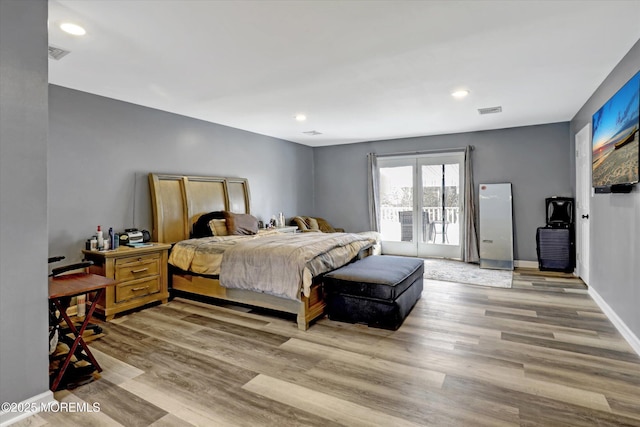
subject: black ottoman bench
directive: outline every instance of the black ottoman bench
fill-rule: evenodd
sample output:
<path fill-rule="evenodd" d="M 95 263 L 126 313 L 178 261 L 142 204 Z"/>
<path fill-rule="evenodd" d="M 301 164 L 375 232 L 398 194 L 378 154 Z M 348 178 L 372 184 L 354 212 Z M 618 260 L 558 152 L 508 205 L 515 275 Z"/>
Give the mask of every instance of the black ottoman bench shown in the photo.
<path fill-rule="evenodd" d="M 367 257 L 328 273 L 324 277 L 327 308 L 329 319 L 351 323 L 364 323 L 368 326 L 394 330 L 398 329 L 420 297 L 423 289 L 424 263 L 422 259 L 381 255 Z"/>

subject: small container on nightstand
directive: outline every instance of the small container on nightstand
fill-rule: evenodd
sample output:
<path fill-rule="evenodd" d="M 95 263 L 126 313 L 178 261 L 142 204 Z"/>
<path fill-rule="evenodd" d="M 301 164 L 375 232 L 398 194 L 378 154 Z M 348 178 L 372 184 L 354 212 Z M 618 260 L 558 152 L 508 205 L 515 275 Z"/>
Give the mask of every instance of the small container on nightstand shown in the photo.
<path fill-rule="evenodd" d="M 84 258 L 95 263 L 89 269 L 91 273 L 98 274 L 118 281 L 117 285 L 106 288 L 104 300 L 98 301 L 96 308 L 96 312 L 104 316 L 106 320 L 111 320 L 116 314 L 155 302 L 167 303 L 169 297 L 168 286 L 168 273 L 167 269 L 168 251 L 172 245 L 160 243 L 151 243 L 147 246 L 137 248 L 122 246 L 114 250 L 106 251 L 83 250 Z"/>
<path fill-rule="evenodd" d="M 276 227 L 276 230 L 281 233 L 296 233 L 298 229 L 298 227 L 296 226 L 283 226 L 279 227 Z"/>

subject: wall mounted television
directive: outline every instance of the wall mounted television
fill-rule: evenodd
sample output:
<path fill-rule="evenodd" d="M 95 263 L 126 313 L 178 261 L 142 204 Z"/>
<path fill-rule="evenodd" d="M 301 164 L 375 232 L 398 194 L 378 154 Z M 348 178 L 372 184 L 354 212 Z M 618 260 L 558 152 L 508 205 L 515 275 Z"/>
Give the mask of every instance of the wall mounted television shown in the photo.
<path fill-rule="evenodd" d="M 640 140 L 640 72 L 638 72 L 592 116 L 592 184 L 596 193 L 623 192 L 630 192 L 633 186 L 640 181 L 640 156 L 639 152 Z"/>

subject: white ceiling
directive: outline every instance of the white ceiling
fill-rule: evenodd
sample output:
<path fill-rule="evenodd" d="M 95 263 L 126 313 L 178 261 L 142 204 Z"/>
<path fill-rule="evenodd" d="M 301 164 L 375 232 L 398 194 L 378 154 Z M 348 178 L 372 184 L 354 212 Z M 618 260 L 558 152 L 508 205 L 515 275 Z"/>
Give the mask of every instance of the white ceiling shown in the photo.
<path fill-rule="evenodd" d="M 640 37 L 640 1 L 255 1 L 162 0 L 82 1 L 49 0 L 49 44 L 72 52 L 59 61 L 49 60 L 50 83 L 308 145 L 319 146 L 372 140 L 484 130 L 564 121 L 568 122 Z M 83 25 L 88 32 L 83 38 L 65 34 L 57 27 L 64 20 Z M 478 115 L 477 108 L 503 106 L 501 114 Z M 468 88 L 471 95 L 459 101 L 449 95 L 457 88 Z M 294 114 L 307 114 L 307 122 L 296 122 Z M 302 132 L 313 130 L 323 133 L 312 137 Z"/>

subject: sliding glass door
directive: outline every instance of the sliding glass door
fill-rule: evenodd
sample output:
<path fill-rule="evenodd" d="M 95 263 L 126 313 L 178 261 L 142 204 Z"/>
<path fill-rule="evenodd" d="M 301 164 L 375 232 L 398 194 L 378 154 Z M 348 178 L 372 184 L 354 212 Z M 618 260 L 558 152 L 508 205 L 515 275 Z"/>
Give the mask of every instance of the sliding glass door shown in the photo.
<path fill-rule="evenodd" d="M 408 157 L 398 157 L 380 158 L 378 162 L 380 181 L 380 192 L 379 196 L 381 217 L 380 228 L 383 238 L 384 253 L 409 256 L 432 257 L 461 258 L 463 197 L 462 192 L 464 177 L 464 153 L 442 153 Z"/>

